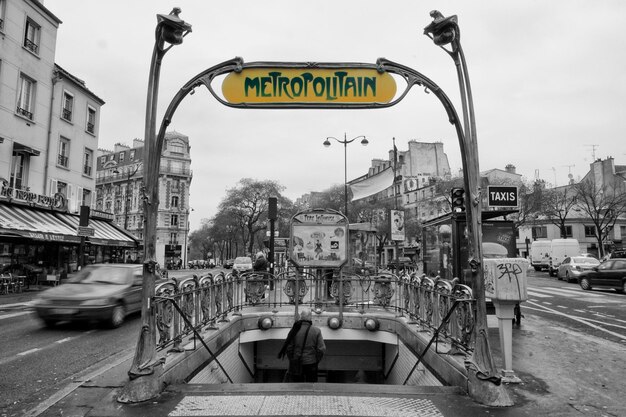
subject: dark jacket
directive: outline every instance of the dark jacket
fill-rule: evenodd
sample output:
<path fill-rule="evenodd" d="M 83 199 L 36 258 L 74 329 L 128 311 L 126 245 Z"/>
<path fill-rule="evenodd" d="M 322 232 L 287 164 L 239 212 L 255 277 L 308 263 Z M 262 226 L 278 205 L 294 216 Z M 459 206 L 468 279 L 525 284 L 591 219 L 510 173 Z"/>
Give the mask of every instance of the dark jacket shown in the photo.
<path fill-rule="evenodd" d="M 253 270 L 255 271 L 266 272 L 268 268 L 268 261 L 264 258 L 266 257 L 260 257 L 254 262 L 253 266 Z"/>
<path fill-rule="evenodd" d="M 292 360 L 293 356 L 293 352 L 298 352 L 299 354 L 307 330 L 310 327 L 302 354 L 302 364 L 304 365 L 317 363 L 323 356 L 326 350 L 325 344 L 320 329 L 312 325 L 312 323 L 308 321 L 302 321 L 302 325 L 292 340 L 287 346 L 287 357 Z"/>

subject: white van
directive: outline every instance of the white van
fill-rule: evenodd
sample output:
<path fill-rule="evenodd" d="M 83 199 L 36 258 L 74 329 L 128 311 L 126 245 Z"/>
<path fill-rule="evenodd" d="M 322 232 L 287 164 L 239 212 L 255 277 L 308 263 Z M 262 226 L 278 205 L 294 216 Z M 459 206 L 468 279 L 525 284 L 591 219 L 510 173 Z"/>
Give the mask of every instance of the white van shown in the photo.
<path fill-rule="evenodd" d="M 530 257 L 531 265 L 536 271 L 540 271 L 543 269 L 548 269 L 549 265 L 551 249 L 551 240 L 536 240 L 532 242 L 530 250 Z"/>
<path fill-rule="evenodd" d="M 569 239 L 553 239 L 551 245 L 549 268 L 549 276 L 556 276 L 559 266 L 566 257 L 576 256 L 580 256 L 582 252 L 579 243 L 576 239 L 567 238 Z"/>

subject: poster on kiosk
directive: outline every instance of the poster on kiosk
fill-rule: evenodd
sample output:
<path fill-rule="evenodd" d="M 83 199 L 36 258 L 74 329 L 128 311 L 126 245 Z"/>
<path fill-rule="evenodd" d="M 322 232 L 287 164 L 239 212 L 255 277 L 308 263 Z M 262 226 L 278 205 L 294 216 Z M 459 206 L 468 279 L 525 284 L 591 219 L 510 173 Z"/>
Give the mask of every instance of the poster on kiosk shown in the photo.
<path fill-rule="evenodd" d="M 314 209 L 299 212 L 293 216 L 290 226 L 291 237 L 290 260 L 298 267 L 327 268 L 337 268 L 342 266 L 347 262 L 348 252 L 348 222 L 346 217 L 338 211 L 327 209 Z"/>

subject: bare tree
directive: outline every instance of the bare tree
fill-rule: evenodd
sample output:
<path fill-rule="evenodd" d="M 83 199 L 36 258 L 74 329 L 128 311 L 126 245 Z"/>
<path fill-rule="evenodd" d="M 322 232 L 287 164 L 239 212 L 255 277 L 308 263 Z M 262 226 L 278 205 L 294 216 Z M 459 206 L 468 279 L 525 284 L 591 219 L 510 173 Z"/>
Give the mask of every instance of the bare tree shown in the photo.
<path fill-rule="evenodd" d="M 559 187 L 544 191 L 541 203 L 543 209 L 542 211 L 546 219 L 559 228 L 561 238 L 567 238 L 566 227 L 566 221 L 570 213 L 576 205 L 576 197 L 577 191 L 572 184 L 567 186 Z"/>
<path fill-rule="evenodd" d="M 236 187 L 228 190 L 225 198 L 218 207 L 219 211 L 228 212 L 237 219 L 237 229 L 244 247 L 247 247 L 247 253 L 252 254 L 256 235 L 259 231 L 266 229 L 266 225 L 269 197 L 274 197 L 283 199 L 281 193 L 285 188 L 277 182 L 270 180 L 257 180 L 248 178 L 244 178 L 239 181 Z"/>
<path fill-rule="evenodd" d="M 594 233 L 598 243 L 599 256 L 603 257 L 605 253 L 604 247 L 604 243 L 619 217 L 626 215 L 626 190 L 623 182 L 612 185 L 608 184 L 599 185 L 593 180 L 584 180 L 574 186 L 576 190 L 577 208 L 581 210 L 588 215 L 595 227 Z"/>

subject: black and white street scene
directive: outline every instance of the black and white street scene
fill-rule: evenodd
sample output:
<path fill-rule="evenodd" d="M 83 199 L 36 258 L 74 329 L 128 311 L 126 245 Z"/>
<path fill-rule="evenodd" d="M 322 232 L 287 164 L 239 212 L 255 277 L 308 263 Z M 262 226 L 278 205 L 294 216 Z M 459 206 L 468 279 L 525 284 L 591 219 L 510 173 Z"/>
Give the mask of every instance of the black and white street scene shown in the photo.
<path fill-rule="evenodd" d="M 626 13 L 626 3 L 617 0 L 544 2 L 353 0 L 300 3 L 286 0 L 217 2 L 34 0 L 0 0 L 0 417 L 284 416 L 425 417 L 611 417 L 626 416 L 626 147 L 625 143 L 626 45 L 620 32 Z"/>

